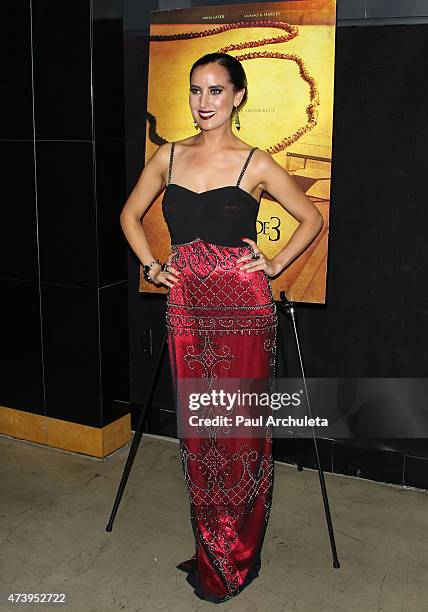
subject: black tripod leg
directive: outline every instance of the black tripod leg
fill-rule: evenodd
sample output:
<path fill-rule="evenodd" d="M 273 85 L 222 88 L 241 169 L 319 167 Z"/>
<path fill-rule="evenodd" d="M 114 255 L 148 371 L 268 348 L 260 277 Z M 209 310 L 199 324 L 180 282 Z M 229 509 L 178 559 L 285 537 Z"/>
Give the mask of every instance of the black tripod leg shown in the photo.
<path fill-rule="evenodd" d="M 151 379 L 135 433 L 132 442 L 128 456 L 111 513 L 110 519 L 106 528 L 106 531 L 111 532 L 113 527 L 114 520 L 118 510 L 119 506 L 139 445 L 143 434 L 142 429 L 143 429 L 144 419 L 151 401 L 151 399 L 159 371 L 166 343 L 167 335 L 167 331 L 165 331 L 154 370 Z"/>
<path fill-rule="evenodd" d="M 314 443 L 317 465 L 323 500 L 327 523 L 333 558 L 333 568 L 339 568 L 340 564 L 338 559 L 334 535 L 327 493 L 324 476 L 319 454 L 317 441 L 314 430 L 312 428 L 312 435 Z M 312 415 L 306 383 L 302 357 L 297 330 L 296 318 L 293 315 L 293 323 L 296 343 L 299 356 L 301 372 L 305 390 L 305 394 L 309 413 L 309 416 L 312 417 Z"/>
<path fill-rule="evenodd" d="M 315 436 L 313 436 L 314 443 L 317 462 L 318 471 L 324 506 L 327 523 L 333 558 L 333 568 L 340 568 L 340 561 L 339 563 L 336 547 L 331 517 L 327 492 L 325 482 L 324 475 L 319 455 L 317 441 Z"/>
<path fill-rule="evenodd" d="M 318 470 L 325 512 L 333 558 L 333 568 L 340 568 L 336 547 L 334 534 L 325 481 L 318 450 L 318 446 L 314 430 L 312 427 L 312 435 L 314 443 Z M 306 383 L 305 374 L 297 327 L 295 312 L 293 302 L 288 300 L 284 291 L 280 291 L 281 302 L 281 306 L 286 313 L 290 315 L 293 325 L 294 333 L 299 359 L 302 378 L 305 390 L 305 394 L 309 416 L 312 417 L 312 415 Z"/>
<path fill-rule="evenodd" d="M 285 367 L 286 362 L 286 358 L 284 344 L 284 339 L 285 337 L 282 319 L 281 315 L 278 317 L 279 329 L 279 338 L 278 342 L 280 350 L 281 356 L 282 361 Z M 296 460 L 297 467 L 298 471 L 303 471 L 303 468 L 298 441 L 298 438 L 293 434 L 295 446 Z M 279 314 L 282 315 L 282 310 L 279 308 Z"/>

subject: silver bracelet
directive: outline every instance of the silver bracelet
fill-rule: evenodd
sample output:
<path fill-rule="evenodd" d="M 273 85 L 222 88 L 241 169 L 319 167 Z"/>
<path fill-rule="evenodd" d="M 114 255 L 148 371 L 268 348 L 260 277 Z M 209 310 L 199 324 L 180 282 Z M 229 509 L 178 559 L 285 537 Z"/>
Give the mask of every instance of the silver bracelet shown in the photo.
<path fill-rule="evenodd" d="M 153 281 L 149 275 L 149 272 L 154 264 L 157 263 L 161 265 L 162 267 L 162 263 L 157 259 L 155 259 L 149 264 L 144 264 L 143 267 L 143 271 L 144 277 L 149 283 L 153 283 Z"/>

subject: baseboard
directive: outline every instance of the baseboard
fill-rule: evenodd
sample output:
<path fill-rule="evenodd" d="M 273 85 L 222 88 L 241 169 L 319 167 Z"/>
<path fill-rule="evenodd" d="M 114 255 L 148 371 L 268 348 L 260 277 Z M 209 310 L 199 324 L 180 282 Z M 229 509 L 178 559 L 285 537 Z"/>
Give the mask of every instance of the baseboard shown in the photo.
<path fill-rule="evenodd" d="M 0 405 L 0 433 L 13 437 L 45 445 L 51 447 L 84 454 L 100 458 L 104 458 L 128 443 L 131 438 L 131 417 L 130 412 L 102 428 L 93 427 L 10 408 Z"/>

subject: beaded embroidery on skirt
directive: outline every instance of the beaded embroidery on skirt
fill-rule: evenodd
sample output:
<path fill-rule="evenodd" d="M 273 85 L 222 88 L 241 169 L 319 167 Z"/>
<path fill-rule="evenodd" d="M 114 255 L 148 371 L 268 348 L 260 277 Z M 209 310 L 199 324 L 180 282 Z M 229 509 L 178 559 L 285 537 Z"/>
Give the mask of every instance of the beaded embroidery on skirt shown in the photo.
<path fill-rule="evenodd" d="M 197 238 L 187 243 L 172 245 L 172 266 L 181 271 L 180 282 L 169 289 L 166 314 L 169 357 L 174 386 L 179 378 L 204 378 L 210 384 L 218 378 L 234 377 L 266 379 L 267 383 L 275 377 L 277 328 L 277 312 L 269 279 L 263 271 L 246 274 L 235 266 L 236 259 L 251 252 L 251 246 L 233 247 L 218 245 Z M 228 438 L 217 431 L 204 438 L 180 438 L 180 453 L 190 504 L 190 518 L 195 538 L 196 554 L 176 567 L 188 573 L 187 578 L 199 598 L 216 603 L 227 601 L 243 590 L 258 574 L 261 564 L 260 556 L 270 511 L 273 486 L 272 431 L 268 429 L 264 438 L 249 438 L 245 432 L 238 438 Z"/>

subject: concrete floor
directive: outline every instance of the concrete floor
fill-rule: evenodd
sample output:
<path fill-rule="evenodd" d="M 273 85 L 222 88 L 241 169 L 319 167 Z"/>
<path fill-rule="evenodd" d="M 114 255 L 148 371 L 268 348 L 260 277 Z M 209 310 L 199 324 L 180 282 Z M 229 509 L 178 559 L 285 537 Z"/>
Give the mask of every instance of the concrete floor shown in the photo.
<path fill-rule="evenodd" d="M 1 494 L 1 610 L 55 610 L 58 606 L 42 604 L 19 606 L 4 603 L 6 592 L 60 592 L 66 594 L 68 611 L 90 612 L 129 611 L 183 611 L 213 609 L 214 604 L 197 599 L 181 571 L 174 566 L 194 553 L 194 540 L 189 518 L 189 508 L 176 441 L 146 436 L 140 445 L 112 533 L 105 530 L 129 447 L 125 447 L 104 461 L 60 451 L 0 436 L 2 489 Z M 341 569 L 333 568 L 317 471 L 298 472 L 294 466 L 276 463 L 273 503 L 263 551 L 260 576 L 233 600 L 216 606 L 234 611 L 359 612 L 428 612 L 428 493 L 336 475 L 325 474 Z"/>

